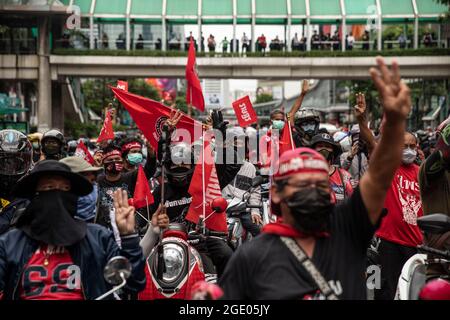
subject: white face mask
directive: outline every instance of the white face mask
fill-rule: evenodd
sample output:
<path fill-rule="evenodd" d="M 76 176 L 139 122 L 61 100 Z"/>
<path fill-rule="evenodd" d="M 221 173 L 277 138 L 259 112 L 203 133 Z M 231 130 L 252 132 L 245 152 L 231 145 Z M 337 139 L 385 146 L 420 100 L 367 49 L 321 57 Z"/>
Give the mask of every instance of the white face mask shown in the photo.
<path fill-rule="evenodd" d="M 417 151 L 409 148 L 407 148 L 403 150 L 402 161 L 405 164 L 410 164 L 414 162 L 417 156 Z"/>

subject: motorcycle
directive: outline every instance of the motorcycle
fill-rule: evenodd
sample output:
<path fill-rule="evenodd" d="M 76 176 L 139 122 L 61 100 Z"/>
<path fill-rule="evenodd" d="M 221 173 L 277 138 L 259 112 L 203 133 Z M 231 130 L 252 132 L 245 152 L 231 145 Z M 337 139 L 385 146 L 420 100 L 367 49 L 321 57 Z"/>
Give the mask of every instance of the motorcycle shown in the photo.
<path fill-rule="evenodd" d="M 138 294 L 138 300 L 173 299 L 190 299 L 193 286 L 200 281 L 214 281 L 217 277 L 207 279 L 200 253 L 192 246 L 205 241 L 209 237 L 220 237 L 222 240 L 226 235 L 225 233 L 208 230 L 204 225 L 209 216 L 205 218 L 200 217 L 199 222 L 194 230 L 188 232 L 185 224 L 177 223 L 171 223 L 167 229 L 163 232 L 161 241 L 152 251 L 147 259 L 145 272 L 147 281 L 145 289 Z M 211 204 L 213 211 L 210 215 L 224 212 L 226 207 L 226 201 L 222 198 L 216 198 Z M 161 259 L 158 252 L 162 250 L 163 254 Z M 163 272 L 158 274 L 158 269 Z"/>
<path fill-rule="evenodd" d="M 96 298 L 95 300 L 103 300 L 112 294 L 116 294 L 120 290 L 126 285 L 127 280 L 131 274 L 132 267 L 128 259 L 122 256 L 116 256 L 109 260 L 107 264 L 104 269 L 104 277 L 106 281 L 110 284 L 114 286 L 111 290 Z M 119 299 L 117 295 L 115 295 L 116 299 Z"/>
<path fill-rule="evenodd" d="M 398 282 L 397 291 L 395 298 L 397 300 L 407 300 L 430 299 L 445 296 L 450 300 L 450 271 L 447 266 L 450 264 L 450 250 L 440 250 L 423 245 L 417 247 L 420 253 L 413 255 L 404 265 Z M 431 234 L 443 234 L 450 231 L 450 217 L 444 214 L 432 214 L 418 218 L 417 222 L 419 227 L 423 232 Z M 429 263 L 435 263 L 442 264 L 448 273 L 440 275 L 438 279 L 434 279 L 427 282 L 426 270 Z M 439 258 L 428 259 L 428 254 L 431 254 Z"/>

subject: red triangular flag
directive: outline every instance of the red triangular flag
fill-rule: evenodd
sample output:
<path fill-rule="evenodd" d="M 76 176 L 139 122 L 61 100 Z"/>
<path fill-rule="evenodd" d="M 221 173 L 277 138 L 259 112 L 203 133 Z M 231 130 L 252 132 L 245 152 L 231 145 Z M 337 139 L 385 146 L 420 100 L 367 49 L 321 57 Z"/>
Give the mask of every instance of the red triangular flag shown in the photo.
<path fill-rule="evenodd" d="M 158 150 L 158 142 L 161 135 L 163 124 L 175 110 L 156 101 L 126 92 L 120 89 L 112 87 L 111 88 L 116 97 L 127 110 L 139 128 L 155 150 Z M 183 114 L 176 127 L 177 129 L 172 137 L 172 141 L 185 142 L 190 144 L 202 136 L 202 127 L 201 123 Z"/>
<path fill-rule="evenodd" d="M 190 39 L 190 43 L 188 55 L 188 59 L 186 67 L 185 75 L 187 83 L 186 102 L 188 105 L 190 104 L 195 107 L 199 110 L 203 112 L 205 109 L 204 99 L 201 86 L 200 81 L 197 74 L 195 70 L 196 58 L 195 49 L 192 37 Z"/>
<path fill-rule="evenodd" d="M 227 232 L 226 213 L 212 213 L 212 209 L 210 205 L 211 201 L 218 197 L 222 196 L 220 187 L 214 163 L 214 159 L 209 141 L 205 141 L 204 152 L 204 160 L 202 153 L 200 156 L 200 161 L 196 166 L 188 192 L 192 195 L 192 201 L 185 219 L 196 224 L 199 222 L 199 218 L 203 213 L 203 205 L 205 202 L 205 216 L 207 219 L 204 224 L 208 229 L 220 232 Z M 202 171 L 204 171 L 204 180 L 205 188 L 203 188 L 203 179 Z"/>
<path fill-rule="evenodd" d="M 103 126 L 100 133 L 98 139 L 97 137 L 97 142 L 101 142 L 105 140 L 113 140 L 114 138 L 114 133 L 112 123 L 111 115 L 111 111 L 109 110 L 108 110 L 104 121 Z"/>
<path fill-rule="evenodd" d="M 92 165 L 94 165 L 95 161 L 93 157 L 88 150 L 83 141 L 80 141 L 78 144 L 74 155 L 82 158 Z"/>
<path fill-rule="evenodd" d="M 279 156 L 281 157 L 282 154 L 287 151 L 295 149 L 295 145 L 292 138 L 292 132 L 291 127 L 289 121 L 287 121 L 287 122 L 283 129 L 280 140 L 279 145 Z"/>
<path fill-rule="evenodd" d="M 142 165 L 139 165 L 138 173 L 134 192 L 133 199 L 133 206 L 137 209 L 147 206 L 155 202 L 152 194 L 150 190 L 149 184 L 144 171 Z"/>

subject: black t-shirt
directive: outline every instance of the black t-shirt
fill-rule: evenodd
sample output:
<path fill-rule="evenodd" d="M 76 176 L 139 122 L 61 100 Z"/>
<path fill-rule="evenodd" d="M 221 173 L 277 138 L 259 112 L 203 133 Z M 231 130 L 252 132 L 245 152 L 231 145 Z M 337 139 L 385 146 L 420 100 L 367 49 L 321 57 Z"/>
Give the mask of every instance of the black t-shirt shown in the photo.
<path fill-rule="evenodd" d="M 313 280 L 300 264 L 296 258 L 280 239 L 278 235 L 270 234 L 262 234 L 253 240 L 246 243 L 236 251 L 230 260 L 224 273 L 220 280 L 220 284 L 224 291 L 224 299 L 228 300 L 235 299 L 306 299 L 310 298 L 317 299 L 323 298 Z M 365 271 L 366 261 L 366 250 L 376 229 L 369 220 L 368 214 L 360 194 L 358 187 L 352 195 L 343 203 L 335 207 L 331 217 L 330 230 L 330 237 L 318 239 L 315 245 L 312 260 L 318 269 L 329 283 L 339 299 L 366 299 Z"/>
<path fill-rule="evenodd" d="M 188 192 L 189 186 L 181 187 L 174 187 L 169 183 L 165 183 L 165 205 L 167 209 L 167 214 L 169 217 L 170 222 L 176 222 L 180 223 L 184 222 L 184 218 L 190 205 L 192 201 L 192 196 Z M 156 211 L 161 202 L 161 187 L 159 186 L 154 189 L 153 194 L 155 202 L 150 208 L 151 215 Z"/>

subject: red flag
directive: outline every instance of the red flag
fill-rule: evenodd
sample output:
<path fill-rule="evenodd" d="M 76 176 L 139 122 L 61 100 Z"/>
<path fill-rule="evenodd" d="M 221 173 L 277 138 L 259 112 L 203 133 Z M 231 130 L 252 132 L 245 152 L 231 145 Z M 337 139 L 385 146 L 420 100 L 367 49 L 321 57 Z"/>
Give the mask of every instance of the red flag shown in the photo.
<path fill-rule="evenodd" d="M 186 102 L 188 105 L 191 104 L 199 110 L 203 112 L 205 108 L 203 95 L 201 86 L 200 81 L 195 70 L 196 58 L 195 48 L 192 37 L 190 39 L 190 43 L 188 55 L 188 60 L 187 62 L 185 75 L 187 83 Z"/>
<path fill-rule="evenodd" d="M 196 224 L 199 222 L 199 216 L 203 214 L 203 206 L 205 203 L 205 218 L 207 218 L 205 225 L 208 229 L 220 232 L 227 232 L 226 213 L 212 213 L 212 209 L 210 205 L 211 201 L 216 198 L 222 196 L 220 187 L 214 163 L 214 159 L 209 141 L 205 141 L 204 152 L 204 160 L 202 153 L 200 156 L 200 161 L 196 166 L 188 192 L 192 195 L 192 201 L 185 219 Z M 204 173 L 204 180 L 203 177 L 203 171 Z"/>
<path fill-rule="evenodd" d="M 111 87 L 116 97 L 127 110 L 139 128 L 155 150 L 157 150 L 159 138 L 160 138 L 163 124 L 175 110 L 156 101 L 115 88 Z M 191 143 L 201 137 L 202 131 L 202 126 L 200 122 L 198 122 L 184 114 L 183 115 L 176 127 L 177 129 L 172 137 L 172 141 L 183 141 L 187 143 Z"/>
<path fill-rule="evenodd" d="M 147 206 L 155 202 L 152 194 L 150 190 L 149 184 L 144 171 L 142 165 L 139 165 L 138 173 L 134 192 L 133 199 L 133 206 L 137 209 Z"/>
<path fill-rule="evenodd" d="M 110 140 L 114 139 L 114 134 L 111 117 L 111 112 L 112 111 L 108 110 L 106 115 L 105 118 L 99 137 L 97 138 L 97 142 L 101 142 L 105 140 Z"/>
<path fill-rule="evenodd" d="M 125 81 L 118 80 L 117 84 L 117 88 L 121 89 L 125 91 L 128 91 L 128 83 L 129 82 Z"/>
<path fill-rule="evenodd" d="M 245 97 L 239 99 L 233 102 L 232 105 L 234 109 L 238 122 L 240 127 L 246 127 L 253 123 L 257 123 L 257 116 L 254 110 L 249 97 L 245 95 Z"/>
<path fill-rule="evenodd" d="M 74 154 L 75 156 L 83 158 L 86 161 L 92 165 L 94 165 L 95 161 L 93 157 L 88 150 L 83 141 L 80 141 L 78 144 Z"/>
<path fill-rule="evenodd" d="M 281 135 L 279 146 L 279 156 L 281 157 L 282 154 L 286 151 L 295 149 L 295 145 L 292 138 L 292 132 L 291 128 L 290 123 L 288 120 L 286 124 L 284 127 L 283 131 Z"/>

